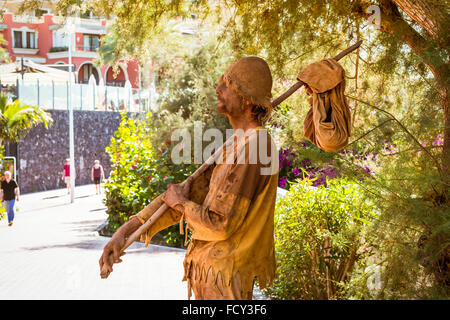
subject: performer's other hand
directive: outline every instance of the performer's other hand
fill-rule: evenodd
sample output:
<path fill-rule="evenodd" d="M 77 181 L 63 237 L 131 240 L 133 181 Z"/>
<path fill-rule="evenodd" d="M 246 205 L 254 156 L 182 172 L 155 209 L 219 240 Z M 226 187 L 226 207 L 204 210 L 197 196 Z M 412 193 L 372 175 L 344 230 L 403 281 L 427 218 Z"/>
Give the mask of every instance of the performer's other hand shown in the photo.
<path fill-rule="evenodd" d="M 109 272 L 113 272 L 112 263 L 119 263 L 123 261 L 119 258 L 125 254 L 125 252 L 121 253 L 121 249 L 125 246 L 125 236 L 120 232 L 116 232 L 111 239 L 104 248 L 103 253 L 99 261 L 100 269 L 101 271 L 104 265 L 105 265 Z"/>

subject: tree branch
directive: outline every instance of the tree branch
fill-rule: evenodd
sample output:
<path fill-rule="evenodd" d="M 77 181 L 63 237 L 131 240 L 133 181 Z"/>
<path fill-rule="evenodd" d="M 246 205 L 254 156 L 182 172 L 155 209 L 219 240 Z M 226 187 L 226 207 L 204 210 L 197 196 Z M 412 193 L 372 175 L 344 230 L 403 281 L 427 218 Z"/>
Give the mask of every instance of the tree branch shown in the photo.
<path fill-rule="evenodd" d="M 401 127 L 404 132 L 408 134 L 419 147 L 420 148 L 432 159 L 435 164 L 437 169 L 441 176 L 443 175 L 442 169 L 437 159 L 426 149 L 404 125 L 393 115 L 387 111 L 384 110 L 370 104 L 366 102 L 351 96 L 345 95 L 347 97 L 354 100 L 358 101 L 379 111 L 383 113 L 384 113 L 390 117 Z"/>

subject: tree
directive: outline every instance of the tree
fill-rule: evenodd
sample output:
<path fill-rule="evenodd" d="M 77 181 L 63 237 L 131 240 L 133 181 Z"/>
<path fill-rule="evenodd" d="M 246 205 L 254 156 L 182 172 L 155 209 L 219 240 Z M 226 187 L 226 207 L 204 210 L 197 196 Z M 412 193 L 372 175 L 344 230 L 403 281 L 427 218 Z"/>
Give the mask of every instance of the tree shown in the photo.
<path fill-rule="evenodd" d="M 0 94 L 0 144 L 7 142 L 17 142 L 22 138 L 35 126 L 42 123 L 47 128 L 53 122 L 51 116 L 42 109 L 38 107 L 26 105 L 21 105 L 19 100 L 15 100 L 14 102 L 9 102 L 7 96 Z"/>
<path fill-rule="evenodd" d="M 405 44 L 433 74 L 435 88 L 439 91 L 441 107 L 443 111 L 442 125 L 444 133 L 443 158 L 440 165 L 446 176 L 450 178 L 450 136 L 449 83 L 449 52 L 450 39 L 448 33 L 450 22 L 448 1 L 432 0 L 349 0 L 345 1 L 331 0 L 298 1 L 268 0 L 218 1 L 212 2 L 204 0 L 189 1 L 185 0 L 170 1 L 142 0 L 134 1 L 94 0 L 87 3 L 100 14 L 116 17 L 115 24 L 122 34 L 122 40 L 115 49 L 118 51 L 131 45 L 134 49 L 144 46 L 146 41 L 154 35 L 153 30 L 169 17 L 189 16 L 193 13 L 203 18 L 210 14 L 216 13 L 217 19 L 222 22 L 231 36 L 235 49 L 242 54 L 263 53 L 281 70 L 291 54 L 300 52 L 302 56 L 321 47 L 330 51 L 344 46 L 342 39 L 348 41 L 361 36 L 361 30 L 367 27 L 367 19 L 373 14 L 367 9 L 375 4 L 381 11 L 379 34 L 385 34 L 376 39 L 365 39 L 365 46 L 382 45 L 376 49 L 394 54 L 403 49 L 400 45 Z M 69 7 L 79 1 L 67 0 L 59 0 L 58 5 L 59 12 L 67 12 Z M 397 57 L 392 56 L 392 62 L 397 62 Z M 302 48 L 296 48 L 300 43 Z M 36 1 L 29 2 L 35 5 Z"/>

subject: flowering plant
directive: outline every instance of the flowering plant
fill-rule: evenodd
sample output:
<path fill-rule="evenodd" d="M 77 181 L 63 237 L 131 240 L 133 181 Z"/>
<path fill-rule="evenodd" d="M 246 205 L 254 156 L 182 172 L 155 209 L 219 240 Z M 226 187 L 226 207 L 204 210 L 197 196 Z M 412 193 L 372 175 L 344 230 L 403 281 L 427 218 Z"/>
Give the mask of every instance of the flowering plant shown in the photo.
<path fill-rule="evenodd" d="M 312 181 L 312 186 L 316 187 L 322 185 L 327 187 L 327 179 L 333 179 L 338 176 L 337 169 L 332 166 L 332 164 L 328 164 L 320 167 L 318 166 L 313 166 L 311 160 L 307 159 L 302 159 L 288 148 L 280 151 L 279 156 L 279 187 L 282 188 L 289 189 L 289 182 L 298 179 L 308 179 Z M 306 149 L 306 143 L 301 143 L 302 147 Z"/>

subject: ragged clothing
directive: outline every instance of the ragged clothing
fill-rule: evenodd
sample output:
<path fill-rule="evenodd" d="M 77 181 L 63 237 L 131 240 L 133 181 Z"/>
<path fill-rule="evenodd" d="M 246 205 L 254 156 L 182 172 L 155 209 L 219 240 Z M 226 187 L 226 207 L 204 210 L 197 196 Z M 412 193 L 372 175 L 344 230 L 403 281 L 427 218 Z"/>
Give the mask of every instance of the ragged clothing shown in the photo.
<path fill-rule="evenodd" d="M 213 283 L 221 288 L 230 286 L 238 273 L 242 298 L 247 298 L 252 291 L 254 279 L 258 279 L 260 288 L 264 288 L 274 280 L 276 268 L 274 246 L 274 214 L 278 175 L 278 156 L 276 148 L 270 136 L 264 128 L 259 127 L 255 130 L 250 130 L 234 144 L 232 161 L 220 161 L 212 166 L 211 176 L 204 200 L 195 202 L 192 196 L 199 198 L 203 197 L 201 189 L 206 184 L 207 176 L 200 177 L 191 188 L 191 199 L 180 204 L 184 207 L 183 215 L 188 227 L 193 231 L 184 262 L 184 280 L 188 281 L 189 286 L 193 283 Z M 182 215 L 170 208 L 147 233 L 147 240 L 157 232 L 178 221 Z M 156 202 L 163 202 L 159 196 L 151 205 L 155 208 L 145 209 L 136 215 L 142 222 L 148 219 L 159 206 Z M 224 150 L 222 160 L 230 159 L 230 150 Z M 257 150 L 253 149 L 256 143 Z"/>
<path fill-rule="evenodd" d="M 348 139 L 351 133 L 351 116 L 349 107 L 346 99 L 344 95 L 345 85 L 345 72 L 341 65 L 332 59 L 325 59 L 309 65 L 298 74 L 297 79 L 306 83 L 312 92 L 312 106 L 305 118 L 303 131 L 306 138 L 321 149 L 330 152 L 334 152 L 339 150 L 348 144 Z"/>

